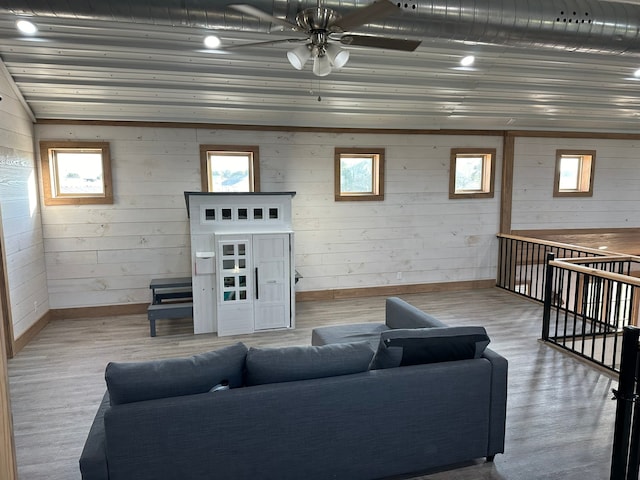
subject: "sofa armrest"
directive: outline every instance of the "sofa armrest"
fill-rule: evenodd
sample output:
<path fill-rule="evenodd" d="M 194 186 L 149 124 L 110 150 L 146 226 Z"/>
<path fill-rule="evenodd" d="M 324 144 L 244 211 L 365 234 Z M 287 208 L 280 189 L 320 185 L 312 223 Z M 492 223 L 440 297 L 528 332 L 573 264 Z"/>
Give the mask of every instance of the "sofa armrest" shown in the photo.
<path fill-rule="evenodd" d="M 446 327 L 447 325 L 437 319 L 414 306 L 397 297 L 391 297 L 386 299 L 385 310 L 385 322 L 387 327 L 391 329 L 408 329 L 417 328 L 440 327 Z"/>
<path fill-rule="evenodd" d="M 81 474 L 83 480 L 108 480 L 109 476 L 106 456 L 105 441 L 104 412 L 110 407 L 110 400 L 108 392 L 106 392 L 96 414 L 83 449 L 79 462 Z"/>
<path fill-rule="evenodd" d="M 504 453 L 504 446 L 506 415 L 507 391 L 508 360 L 496 352 L 486 348 L 483 353 L 483 357 L 491 362 L 492 366 L 491 387 L 491 398 L 490 427 L 488 449 L 487 455 L 491 456 L 497 453 Z"/>

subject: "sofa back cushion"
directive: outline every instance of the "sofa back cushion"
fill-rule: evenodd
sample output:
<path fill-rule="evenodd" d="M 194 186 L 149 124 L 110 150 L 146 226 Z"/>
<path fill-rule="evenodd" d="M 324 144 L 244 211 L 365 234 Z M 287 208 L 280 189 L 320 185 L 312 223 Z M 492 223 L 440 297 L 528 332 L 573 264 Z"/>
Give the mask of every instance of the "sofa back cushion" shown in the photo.
<path fill-rule="evenodd" d="M 381 333 L 379 345 L 371 364 L 371 369 L 380 369 L 421 364 L 442 362 L 477 358 L 481 356 L 490 341 L 483 327 L 467 326 L 460 327 L 436 327 L 417 329 L 393 329 Z"/>
<path fill-rule="evenodd" d="M 188 395 L 207 392 L 215 385 L 224 380 L 228 381 L 231 388 L 243 386 L 243 373 L 247 348 L 242 342 L 236 344 L 186 358 L 174 358 L 143 362 L 131 362 L 127 363 L 111 362 L 106 366 L 105 377 L 112 405 L 169 397 Z"/>
<path fill-rule="evenodd" d="M 414 328 L 445 327 L 447 325 L 416 307 L 397 297 L 391 297 L 386 299 L 385 312 L 385 323 L 391 329 L 410 329 Z"/>
<path fill-rule="evenodd" d="M 287 382 L 351 374 L 367 371 L 374 353 L 368 341 L 332 344 L 319 346 L 300 346 L 273 348 L 250 348 L 247 354 L 246 363 L 246 386 L 272 383 Z"/>

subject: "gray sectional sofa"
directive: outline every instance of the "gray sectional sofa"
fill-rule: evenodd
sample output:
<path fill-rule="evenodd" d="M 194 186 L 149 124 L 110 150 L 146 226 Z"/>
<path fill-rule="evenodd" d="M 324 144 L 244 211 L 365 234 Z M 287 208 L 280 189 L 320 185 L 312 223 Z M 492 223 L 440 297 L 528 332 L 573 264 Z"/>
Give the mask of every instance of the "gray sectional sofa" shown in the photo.
<path fill-rule="evenodd" d="M 489 340 L 482 327 L 449 327 L 398 298 L 387 299 L 385 324 L 364 324 L 316 328 L 312 335 L 313 346 L 249 349 L 241 343 L 188 358 L 136 363 L 110 363 L 106 370 L 107 392 L 93 423 L 79 462 L 83 480 L 243 479 L 368 480 L 421 472 L 483 457 L 491 458 L 504 450 L 507 360 L 485 347 Z M 225 379 L 231 389 L 209 392 Z"/>

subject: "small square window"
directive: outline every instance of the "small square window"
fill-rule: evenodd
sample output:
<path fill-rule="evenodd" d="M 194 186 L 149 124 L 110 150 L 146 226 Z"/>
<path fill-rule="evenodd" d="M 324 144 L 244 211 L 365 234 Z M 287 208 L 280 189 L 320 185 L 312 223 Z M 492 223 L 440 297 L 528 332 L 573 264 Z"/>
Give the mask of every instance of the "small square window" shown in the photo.
<path fill-rule="evenodd" d="M 263 219 L 263 209 L 261 208 L 255 208 L 253 211 L 253 217 L 255 220 L 259 220 Z"/>
<path fill-rule="evenodd" d="M 557 150 L 556 155 L 556 163 L 554 187 L 554 197 L 573 196 L 592 196 L 593 192 L 593 180 L 595 164 L 595 151 L 585 151 Z"/>
<path fill-rule="evenodd" d="M 384 200 L 384 167 L 385 149 L 335 148 L 335 201 L 364 200 Z"/>
<path fill-rule="evenodd" d="M 41 141 L 40 145 L 44 200 L 46 205 L 103 204 L 113 204 L 109 144 L 104 142 L 57 142 Z"/>
<path fill-rule="evenodd" d="M 222 211 L 222 220 L 232 220 L 232 209 L 228 208 L 223 208 Z"/>
<path fill-rule="evenodd" d="M 248 218 L 248 210 L 245 208 L 239 208 L 238 211 L 238 220 L 247 220 Z"/>
<path fill-rule="evenodd" d="M 279 215 L 278 214 L 278 209 L 276 208 L 269 208 L 269 219 L 274 219 L 272 220 L 278 219 Z"/>
<path fill-rule="evenodd" d="M 200 150 L 201 162 L 202 190 L 206 192 L 259 192 L 259 160 L 258 147 L 201 145 Z"/>
<path fill-rule="evenodd" d="M 215 216 L 215 209 L 205 209 L 205 219 L 210 221 L 214 221 L 216 217 Z"/>
<path fill-rule="evenodd" d="M 466 149 L 452 149 L 450 159 L 450 172 L 449 199 L 464 198 L 492 198 L 494 195 L 495 149 Z"/>

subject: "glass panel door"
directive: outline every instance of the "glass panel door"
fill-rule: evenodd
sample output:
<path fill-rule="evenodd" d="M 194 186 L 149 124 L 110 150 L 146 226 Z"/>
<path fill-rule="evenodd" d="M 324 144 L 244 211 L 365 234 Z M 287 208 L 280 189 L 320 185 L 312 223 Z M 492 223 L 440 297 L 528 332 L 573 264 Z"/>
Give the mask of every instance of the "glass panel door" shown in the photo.
<path fill-rule="evenodd" d="M 220 240 L 219 246 L 220 258 L 219 283 L 220 299 L 222 304 L 232 304 L 236 302 L 246 302 L 249 298 L 249 260 L 248 239 Z"/>

